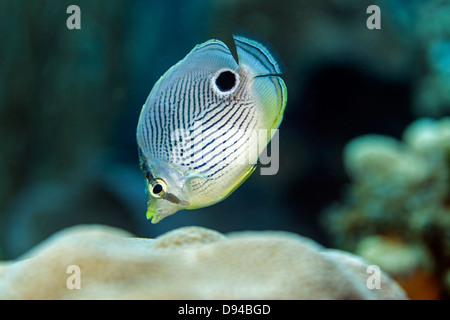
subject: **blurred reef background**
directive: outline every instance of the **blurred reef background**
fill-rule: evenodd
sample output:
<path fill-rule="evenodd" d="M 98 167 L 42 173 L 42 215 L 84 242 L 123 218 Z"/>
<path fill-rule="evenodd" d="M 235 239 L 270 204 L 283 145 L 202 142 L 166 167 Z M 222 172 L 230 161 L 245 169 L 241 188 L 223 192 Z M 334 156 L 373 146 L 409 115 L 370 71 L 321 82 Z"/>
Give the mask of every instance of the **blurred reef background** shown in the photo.
<path fill-rule="evenodd" d="M 140 237 L 154 237 L 181 226 L 198 225 L 224 233 L 243 230 L 285 230 L 306 236 L 326 246 L 352 251 L 377 265 L 397 279 L 412 299 L 449 299 L 450 292 L 450 0 L 316 0 L 171 0 L 165 1 L 133 0 L 60 1 L 46 0 L 2 0 L 0 4 L 0 260 L 14 259 L 58 230 L 78 224 L 97 223 L 123 228 Z M 180 212 L 153 226 L 145 217 L 144 179 L 139 169 L 135 133 L 140 110 L 154 84 L 165 71 L 185 56 L 197 44 L 215 37 L 231 44 L 232 32 L 241 32 L 268 44 L 283 62 L 289 96 L 284 119 L 280 129 L 280 170 L 275 176 L 260 176 L 257 171 L 231 196 L 219 204 L 204 209 Z M 366 7 L 374 4 L 381 8 L 381 30 L 368 30 Z M 78 5 L 81 10 L 81 30 L 67 30 L 68 5 Z"/>

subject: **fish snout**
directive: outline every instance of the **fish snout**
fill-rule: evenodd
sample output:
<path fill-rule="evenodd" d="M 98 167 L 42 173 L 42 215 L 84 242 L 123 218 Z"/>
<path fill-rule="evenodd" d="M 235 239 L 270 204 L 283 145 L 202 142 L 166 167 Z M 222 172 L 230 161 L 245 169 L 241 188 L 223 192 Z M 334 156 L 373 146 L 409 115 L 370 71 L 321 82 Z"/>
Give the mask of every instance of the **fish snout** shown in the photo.
<path fill-rule="evenodd" d="M 147 182 L 147 189 L 148 199 L 147 214 L 146 212 L 147 219 L 151 219 L 151 223 L 157 223 L 166 217 L 189 207 L 190 203 L 188 200 L 188 196 L 187 192 L 184 192 L 184 188 L 174 183 L 169 179 L 157 178 Z"/>

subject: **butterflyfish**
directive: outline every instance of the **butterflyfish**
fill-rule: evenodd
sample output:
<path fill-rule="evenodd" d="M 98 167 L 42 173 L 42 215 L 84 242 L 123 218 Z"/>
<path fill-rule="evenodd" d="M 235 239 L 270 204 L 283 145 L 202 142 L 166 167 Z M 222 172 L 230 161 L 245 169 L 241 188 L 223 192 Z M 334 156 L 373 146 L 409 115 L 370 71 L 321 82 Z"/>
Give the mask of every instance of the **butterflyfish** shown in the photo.
<path fill-rule="evenodd" d="M 234 36 L 238 61 L 224 42 L 214 39 L 198 45 L 183 59 L 168 70 L 156 83 L 150 93 L 140 113 L 137 129 L 137 140 L 140 166 L 145 178 L 148 201 L 147 208 L 147 218 L 156 223 L 166 217 L 184 209 L 194 209 L 209 206 L 222 201 L 234 191 L 251 175 L 255 168 L 256 160 L 263 150 L 258 149 L 260 132 L 267 132 L 266 145 L 281 123 L 287 100 L 287 90 L 278 63 L 266 47 L 256 41 L 240 36 Z"/>

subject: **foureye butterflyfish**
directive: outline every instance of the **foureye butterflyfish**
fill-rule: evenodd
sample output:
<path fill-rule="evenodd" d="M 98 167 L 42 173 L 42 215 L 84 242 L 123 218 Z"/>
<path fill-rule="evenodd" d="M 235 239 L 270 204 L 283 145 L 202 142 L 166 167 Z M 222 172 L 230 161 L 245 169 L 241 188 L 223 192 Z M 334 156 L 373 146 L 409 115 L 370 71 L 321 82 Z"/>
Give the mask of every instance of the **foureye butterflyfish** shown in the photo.
<path fill-rule="evenodd" d="M 147 218 L 154 223 L 183 209 L 195 209 L 212 205 L 223 200 L 241 185 L 253 173 L 255 166 L 255 156 L 249 151 L 256 150 L 256 160 L 262 151 L 257 149 L 259 132 L 263 131 L 267 132 L 266 144 L 272 137 L 274 132 L 280 125 L 287 100 L 287 91 L 284 81 L 280 78 L 281 71 L 275 59 L 265 47 L 256 41 L 240 36 L 234 36 L 238 60 L 237 62 L 230 50 L 221 40 L 210 40 L 197 46 L 183 59 L 167 71 L 156 83 L 150 93 L 141 111 L 137 128 L 137 142 L 141 168 L 146 180 L 146 191 L 148 198 Z"/>

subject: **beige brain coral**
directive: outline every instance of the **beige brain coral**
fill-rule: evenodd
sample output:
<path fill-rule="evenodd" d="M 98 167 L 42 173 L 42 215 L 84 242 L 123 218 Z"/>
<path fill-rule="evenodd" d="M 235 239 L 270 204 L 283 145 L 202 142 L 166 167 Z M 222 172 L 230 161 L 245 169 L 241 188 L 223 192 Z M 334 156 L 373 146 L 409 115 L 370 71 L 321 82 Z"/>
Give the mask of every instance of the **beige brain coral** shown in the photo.
<path fill-rule="evenodd" d="M 226 236 L 208 229 L 197 227 L 187 227 L 175 230 L 155 239 L 136 238 L 121 230 L 103 226 L 79 226 L 62 231 L 52 237 L 19 260 L 0 265 L 0 298 L 5 299 L 172 299 L 402 299 L 406 298 L 399 286 L 382 273 L 381 278 L 381 289 L 368 289 L 366 283 L 369 276 L 366 264 L 358 257 L 337 250 L 328 250 L 305 238 L 293 234 L 281 232 L 242 232 Z M 67 289 L 67 279 L 73 275 L 66 272 L 69 265 L 79 266 L 81 289 Z"/>
<path fill-rule="evenodd" d="M 333 237 L 337 247 L 353 252 L 373 263 L 379 265 L 403 286 L 411 299 L 441 299 L 450 297 L 450 290 L 446 280 L 446 275 L 450 270 L 450 118 L 446 117 L 438 120 L 429 118 L 417 119 L 405 129 L 401 141 L 392 137 L 372 134 L 355 138 L 346 145 L 343 154 L 345 166 L 351 181 L 342 200 L 325 210 L 323 222 L 324 226 Z"/>

